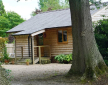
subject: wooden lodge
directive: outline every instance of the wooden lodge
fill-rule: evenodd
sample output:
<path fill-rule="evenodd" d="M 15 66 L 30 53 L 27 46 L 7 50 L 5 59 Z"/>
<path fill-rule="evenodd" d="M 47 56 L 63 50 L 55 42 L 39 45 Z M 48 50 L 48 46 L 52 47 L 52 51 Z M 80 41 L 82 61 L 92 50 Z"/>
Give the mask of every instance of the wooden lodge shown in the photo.
<path fill-rule="evenodd" d="M 39 57 L 39 55 L 42 57 L 50 57 L 50 58 L 60 54 L 68 54 L 72 53 L 72 35 L 71 31 L 72 33 L 72 28 L 70 27 L 64 27 L 62 28 L 57 28 L 47 29 L 40 31 L 41 33 L 37 35 L 37 32 L 35 35 L 35 33 L 31 35 L 24 35 L 14 36 L 15 38 L 16 55 L 16 57 L 21 57 L 23 55 L 23 57 L 31 57 L 32 54 L 34 58 L 37 57 Z M 23 53 L 22 55 L 21 53 L 23 47 Z"/>
<path fill-rule="evenodd" d="M 65 9 L 63 10 L 59 10 L 46 12 L 38 14 L 30 19 L 24 22 L 8 31 L 6 32 L 9 33 L 14 33 L 13 35 L 15 38 L 15 56 L 17 57 L 21 57 L 25 58 L 29 57 L 32 59 L 33 65 L 35 62 L 35 58 L 39 58 L 39 59 L 41 63 L 41 57 L 49 57 L 51 59 L 57 55 L 62 54 L 68 54 L 72 53 L 73 47 L 72 30 L 71 18 L 70 13 L 70 9 Z M 100 14 L 100 18 L 102 13 L 105 13 L 105 7 L 103 7 L 100 9 L 96 9 L 96 7 L 94 6 L 90 6 L 90 8 L 95 7 L 95 10 L 90 10 L 92 16 L 92 20 L 96 21 L 97 20 L 98 20 L 96 16 L 98 16 L 99 18 L 99 14 Z M 105 14 L 108 14 L 108 11 L 106 11 L 107 13 Z"/>

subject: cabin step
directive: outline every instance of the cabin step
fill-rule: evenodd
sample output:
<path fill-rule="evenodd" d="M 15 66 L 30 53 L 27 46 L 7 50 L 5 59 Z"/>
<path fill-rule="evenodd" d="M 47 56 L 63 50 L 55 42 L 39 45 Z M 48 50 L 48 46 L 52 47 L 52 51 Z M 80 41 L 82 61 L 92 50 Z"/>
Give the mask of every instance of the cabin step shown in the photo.
<path fill-rule="evenodd" d="M 34 62 L 35 64 L 39 62 L 39 58 L 38 58 L 37 59 L 36 58 Z"/>
<path fill-rule="evenodd" d="M 30 58 L 22 58 L 18 60 L 17 63 L 26 63 L 26 59 L 30 59 L 31 60 Z"/>

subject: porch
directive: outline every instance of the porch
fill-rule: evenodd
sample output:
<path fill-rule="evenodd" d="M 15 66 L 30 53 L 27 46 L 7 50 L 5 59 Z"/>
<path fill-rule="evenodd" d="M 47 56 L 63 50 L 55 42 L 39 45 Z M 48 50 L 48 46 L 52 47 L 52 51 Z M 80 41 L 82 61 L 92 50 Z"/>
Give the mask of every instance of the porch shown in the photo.
<path fill-rule="evenodd" d="M 15 48 L 20 48 L 21 50 L 21 56 L 16 56 L 16 50 L 15 53 L 15 60 L 16 64 L 19 63 L 25 63 L 26 59 L 30 59 L 32 62 L 30 63 L 35 64 L 37 64 L 39 61 L 39 64 L 46 64 L 43 62 L 48 62 L 49 64 L 51 57 L 50 46 L 46 45 L 47 46 L 32 46 L 32 50 L 33 48 L 32 52 L 32 56 L 30 57 L 24 57 L 23 54 L 23 47 L 21 46 L 22 47 L 17 47 Z M 38 49 L 38 55 L 40 56 L 35 56 L 34 53 L 34 49 Z M 46 51 L 43 51 L 43 47 L 45 50 Z"/>
<path fill-rule="evenodd" d="M 17 58 L 20 58 L 21 62 L 22 61 L 25 59 L 31 59 L 33 64 L 37 63 L 38 61 L 41 65 L 41 61 L 45 59 L 49 59 L 50 61 L 51 57 L 50 45 L 43 44 L 45 43 L 43 42 L 45 30 L 41 30 L 41 31 L 28 35 L 22 35 L 21 37 L 19 36 L 15 36 L 15 62 L 17 62 Z"/>

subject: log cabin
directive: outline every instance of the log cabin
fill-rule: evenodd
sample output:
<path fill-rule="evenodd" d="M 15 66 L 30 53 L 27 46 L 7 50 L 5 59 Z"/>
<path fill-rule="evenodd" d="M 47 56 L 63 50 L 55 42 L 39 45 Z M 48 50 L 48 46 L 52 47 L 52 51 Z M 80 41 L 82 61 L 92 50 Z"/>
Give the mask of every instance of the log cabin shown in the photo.
<path fill-rule="evenodd" d="M 40 13 L 36 15 L 28 20 L 15 27 L 8 31 L 6 32 L 9 33 L 13 33 L 13 35 L 15 39 L 15 56 L 18 57 L 31 57 L 31 58 L 33 62 L 34 63 L 36 57 L 48 57 L 52 58 L 56 56 L 56 55 L 63 54 L 68 54 L 72 53 L 73 47 L 72 30 L 71 18 L 70 13 L 70 9 L 61 9 L 63 10 L 50 11 L 42 13 Z M 102 7 L 99 9 L 98 9 L 93 5 L 91 5 L 90 8 L 91 9 L 90 12 L 92 17 L 92 21 L 95 22 L 101 19 L 106 18 L 101 16 L 104 15 L 108 16 L 108 9 L 106 9 L 108 6 L 104 7 Z M 22 53 L 20 52 L 23 51 Z"/>

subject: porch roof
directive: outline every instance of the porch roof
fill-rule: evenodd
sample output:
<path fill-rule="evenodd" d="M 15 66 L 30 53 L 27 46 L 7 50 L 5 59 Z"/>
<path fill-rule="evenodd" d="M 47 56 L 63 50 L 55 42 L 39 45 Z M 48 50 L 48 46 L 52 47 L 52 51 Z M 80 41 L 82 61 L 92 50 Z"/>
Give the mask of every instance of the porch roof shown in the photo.
<path fill-rule="evenodd" d="M 32 34 L 36 32 L 40 31 L 47 28 L 52 28 L 61 27 L 72 26 L 71 22 L 70 9 L 63 9 L 61 10 L 51 11 L 38 14 L 35 16 L 24 22 L 8 31 L 7 32 L 7 33 L 19 31 L 20 32 L 18 32 L 12 35 L 21 35 Z M 92 15 L 98 11 L 99 10 L 101 9 L 96 9 L 97 8 L 93 5 L 89 7 L 92 8 L 90 9 L 95 8 L 92 10 L 90 10 L 91 14 Z M 102 6 L 101 8 L 103 8 Z"/>

